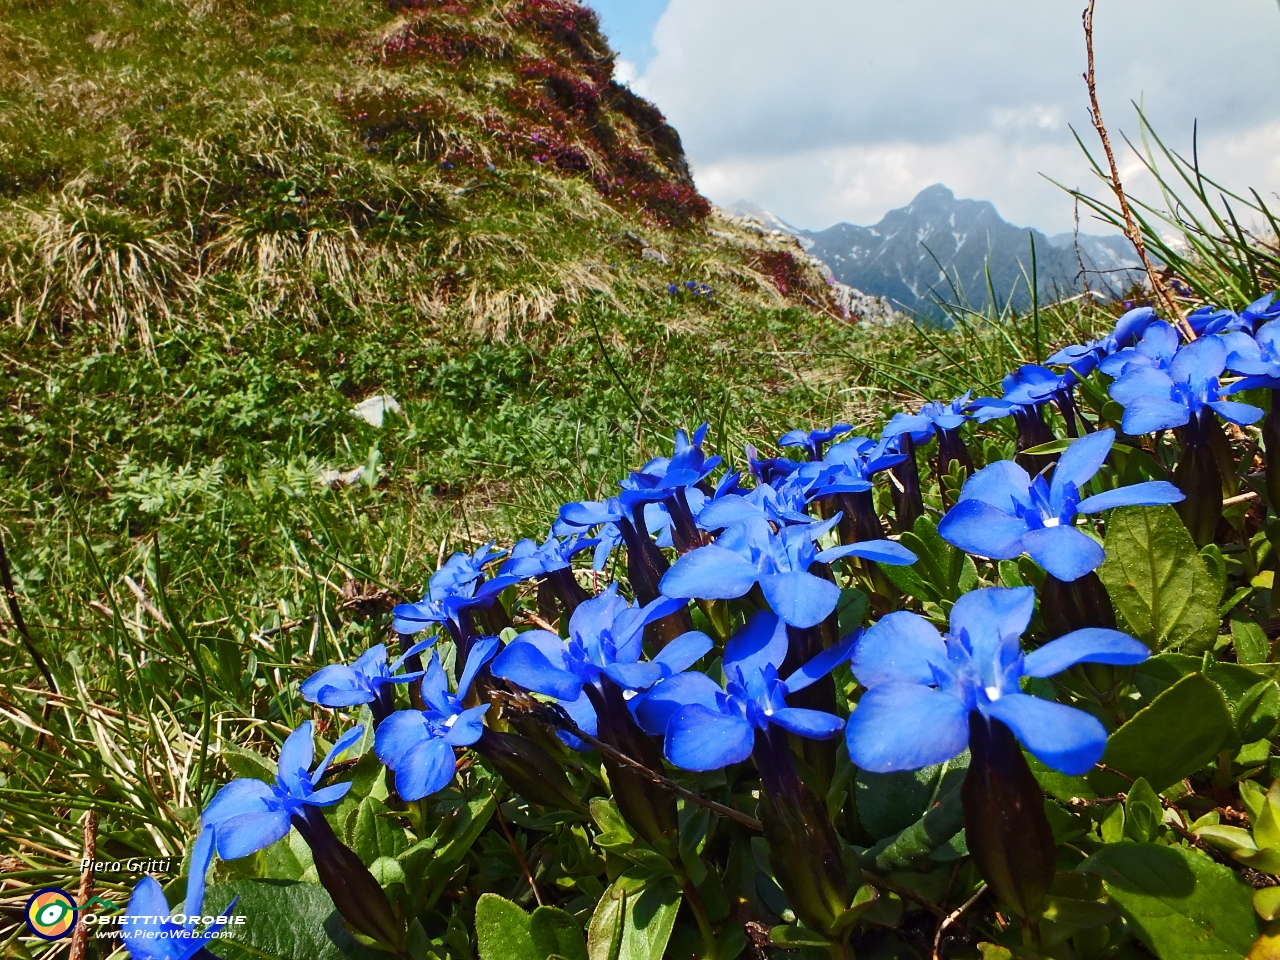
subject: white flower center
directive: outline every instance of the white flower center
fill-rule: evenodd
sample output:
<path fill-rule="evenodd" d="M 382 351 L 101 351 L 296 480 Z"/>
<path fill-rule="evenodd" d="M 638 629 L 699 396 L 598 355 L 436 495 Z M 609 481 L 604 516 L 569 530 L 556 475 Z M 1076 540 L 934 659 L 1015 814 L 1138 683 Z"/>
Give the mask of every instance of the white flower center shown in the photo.
<path fill-rule="evenodd" d="M 997 686 L 989 686 L 985 688 L 985 692 L 989 700 L 994 702 L 1002 697 L 1002 690 Z"/>
<path fill-rule="evenodd" d="M 1061 522 L 1059 517 L 1052 517 L 1044 520 L 1042 525 L 1046 528 L 1058 527 Z"/>
<path fill-rule="evenodd" d="M 448 717 L 445 723 L 446 728 L 450 728 L 454 725 L 457 720 L 459 715 L 455 714 Z"/>

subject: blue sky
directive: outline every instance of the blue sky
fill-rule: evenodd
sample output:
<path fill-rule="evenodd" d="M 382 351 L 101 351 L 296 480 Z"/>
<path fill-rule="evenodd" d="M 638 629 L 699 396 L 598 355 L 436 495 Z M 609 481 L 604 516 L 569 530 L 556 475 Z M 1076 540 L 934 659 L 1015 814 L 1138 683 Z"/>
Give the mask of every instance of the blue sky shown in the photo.
<path fill-rule="evenodd" d="M 590 5 L 599 13 L 604 30 L 621 56 L 642 72 L 654 55 L 653 32 L 660 17 L 667 7 L 669 0 L 591 0 Z"/>
<path fill-rule="evenodd" d="M 801 226 L 818 229 L 836 222 L 872 223 L 934 182 L 944 182 L 962 196 L 991 200 L 1008 220 L 1054 232 L 1071 229 L 1072 203 L 1046 176 L 1074 187 L 1093 188 L 1089 168 L 1071 134 L 1072 127 L 1093 147 L 1083 81 L 1082 0 L 893 0 L 591 0 L 620 56 L 617 76 L 661 107 L 682 137 L 700 189 L 718 204 L 748 199 Z M 1280 11 L 1275 0 L 1101 0 L 1097 13 L 1098 82 L 1104 115 L 1117 143 L 1122 133 L 1138 138 L 1133 101 L 1141 102 L 1167 142 L 1189 153 L 1193 124 L 1198 122 L 1201 166 L 1234 189 L 1254 188 L 1280 202 L 1280 59 Z M 1126 185 L 1139 194 L 1151 189 L 1135 156 L 1121 149 Z"/>

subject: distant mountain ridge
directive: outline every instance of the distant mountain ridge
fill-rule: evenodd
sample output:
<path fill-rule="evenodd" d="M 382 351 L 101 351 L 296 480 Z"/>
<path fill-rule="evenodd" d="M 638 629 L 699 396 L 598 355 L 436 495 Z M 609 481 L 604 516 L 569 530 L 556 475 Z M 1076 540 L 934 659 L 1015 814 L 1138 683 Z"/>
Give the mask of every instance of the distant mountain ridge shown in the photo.
<path fill-rule="evenodd" d="M 1019 227 L 1004 221 L 991 202 L 957 198 L 944 184 L 935 184 L 922 190 L 907 206 L 891 210 L 873 227 L 842 223 L 818 232 L 796 228 L 756 205 L 742 200 L 726 209 L 731 213 L 758 221 L 762 226 L 794 235 L 810 255 L 828 264 L 837 280 L 869 295 L 888 298 L 896 307 L 924 314 L 939 314 L 938 299 L 955 302 L 958 290 L 974 307 L 988 302 L 987 269 L 990 264 L 991 284 L 1001 303 L 1011 298 L 1019 308 L 1031 303 L 1026 277 L 1032 276 L 1031 242 L 1034 238 L 1037 284 L 1041 298 L 1083 292 L 1082 263 L 1089 288 L 1106 296 L 1117 296 L 1138 279 L 1138 262 L 1126 238 L 1064 233 L 1050 237 L 1037 230 Z"/>

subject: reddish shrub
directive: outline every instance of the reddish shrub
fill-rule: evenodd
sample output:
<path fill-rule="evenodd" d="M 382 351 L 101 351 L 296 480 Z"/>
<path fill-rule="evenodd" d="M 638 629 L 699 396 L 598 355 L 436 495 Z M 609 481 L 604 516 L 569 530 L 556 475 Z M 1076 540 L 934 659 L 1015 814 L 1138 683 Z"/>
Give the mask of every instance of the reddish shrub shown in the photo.
<path fill-rule="evenodd" d="M 766 275 L 777 290 L 784 295 L 800 289 L 804 284 L 804 275 L 799 264 L 791 253 L 786 251 L 763 251 L 752 254 L 751 267 Z"/>

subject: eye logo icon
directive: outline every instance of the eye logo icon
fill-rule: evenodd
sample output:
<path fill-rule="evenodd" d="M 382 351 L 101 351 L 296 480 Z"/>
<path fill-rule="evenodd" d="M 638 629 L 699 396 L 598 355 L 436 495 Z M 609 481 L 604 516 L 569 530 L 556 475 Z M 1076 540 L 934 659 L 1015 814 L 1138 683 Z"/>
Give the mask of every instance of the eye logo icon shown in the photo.
<path fill-rule="evenodd" d="M 28 901 L 25 913 L 27 923 L 36 936 L 46 940 L 57 940 L 70 933 L 76 922 L 77 907 L 71 896 L 65 891 L 59 888 L 45 888 L 36 892 Z"/>

